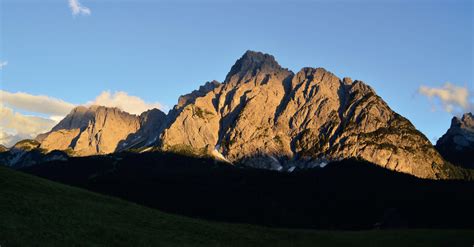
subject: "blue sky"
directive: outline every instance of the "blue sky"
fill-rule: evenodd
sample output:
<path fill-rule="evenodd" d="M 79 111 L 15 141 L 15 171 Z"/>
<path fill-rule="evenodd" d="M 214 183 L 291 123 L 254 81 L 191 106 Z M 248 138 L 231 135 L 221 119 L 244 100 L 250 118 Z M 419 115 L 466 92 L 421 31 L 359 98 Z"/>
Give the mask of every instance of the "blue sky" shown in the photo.
<path fill-rule="evenodd" d="M 272 54 L 282 66 L 297 72 L 302 66 L 323 67 L 342 78 L 346 76 L 365 81 L 396 111 L 409 119 L 431 139 L 441 136 L 449 126 L 452 115 L 462 111 L 460 107 L 451 112 L 446 111 L 440 100 L 430 99 L 418 93 L 419 87 L 440 88 L 447 82 L 467 90 L 470 104 L 474 87 L 474 49 L 474 6 L 471 0 L 407 1 L 282 1 L 144 1 L 81 0 L 80 4 L 90 9 L 90 15 L 73 15 L 67 0 L 32 1 L 24 0 L 1 0 L 0 60 L 9 62 L 1 70 L 1 89 L 9 93 L 22 92 L 34 95 L 44 95 L 76 104 L 82 104 L 93 100 L 104 91 L 122 91 L 141 98 L 146 102 L 158 102 L 169 107 L 175 104 L 179 96 L 195 89 L 205 82 L 215 79 L 222 81 L 232 65 L 246 50 L 256 50 Z M 15 111 L 29 115 L 44 114 L 13 107 Z"/>

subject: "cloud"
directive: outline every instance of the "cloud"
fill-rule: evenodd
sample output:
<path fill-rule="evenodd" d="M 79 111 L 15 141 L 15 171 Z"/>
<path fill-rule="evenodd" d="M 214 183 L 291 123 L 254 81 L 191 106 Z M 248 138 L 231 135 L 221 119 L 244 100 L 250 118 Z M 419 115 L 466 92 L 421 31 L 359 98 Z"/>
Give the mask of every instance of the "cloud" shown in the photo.
<path fill-rule="evenodd" d="M 467 87 L 463 87 L 452 84 L 452 83 L 447 82 L 440 87 L 429 87 L 423 85 L 419 87 L 418 92 L 421 94 L 426 96 L 430 99 L 434 98 L 438 100 L 444 110 L 449 113 L 469 112 L 474 110 L 473 95 L 469 91 Z"/>
<path fill-rule="evenodd" d="M 111 107 L 117 107 L 127 112 L 134 114 L 139 114 L 150 109 L 156 108 L 164 110 L 162 109 L 166 108 L 161 104 L 157 102 L 152 103 L 148 103 L 138 97 L 129 95 L 125 92 L 121 91 L 115 92 L 113 94 L 109 91 L 104 91 L 93 101 L 88 102 L 87 105 L 99 105 Z"/>
<path fill-rule="evenodd" d="M 52 120 L 40 117 L 24 115 L 14 111 L 14 110 L 1 104 L 0 105 L 0 126 L 2 127 L 0 130 L 0 144 L 10 147 L 20 140 L 25 139 L 30 139 L 35 138 L 38 134 L 46 132 L 50 130 L 57 122 Z"/>
<path fill-rule="evenodd" d="M 8 66 L 8 61 L 0 61 L 0 69 L 4 69 L 2 68 L 5 67 L 7 64 Z"/>
<path fill-rule="evenodd" d="M 69 0 L 69 6 L 71 9 L 72 13 L 74 16 L 79 15 L 89 15 L 91 14 L 91 10 L 88 8 L 82 5 L 79 1 L 80 0 Z"/>
<path fill-rule="evenodd" d="M 63 116 L 68 114 L 75 106 L 74 104 L 66 102 L 60 99 L 42 95 L 34 95 L 22 92 L 12 93 L 6 91 L 0 90 L 0 99 L 3 104 L 12 108 L 17 109 L 21 109 L 30 112 L 40 113 L 48 115 Z"/>

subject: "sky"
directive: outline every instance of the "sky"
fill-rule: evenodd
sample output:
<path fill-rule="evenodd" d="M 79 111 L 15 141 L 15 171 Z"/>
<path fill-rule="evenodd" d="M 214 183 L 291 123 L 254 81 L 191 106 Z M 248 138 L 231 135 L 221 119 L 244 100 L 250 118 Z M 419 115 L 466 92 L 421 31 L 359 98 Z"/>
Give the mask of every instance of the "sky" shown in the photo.
<path fill-rule="evenodd" d="M 163 0 L 0 0 L 0 144 L 10 145 L 21 138 L 30 138 L 49 129 L 75 106 L 82 104 L 100 104 L 119 107 L 136 115 L 155 106 L 166 111 L 176 104 L 179 96 L 190 92 L 206 82 L 213 80 L 223 81 L 229 69 L 246 50 L 254 50 L 272 54 L 281 65 L 297 73 L 302 67 L 323 67 L 338 76 L 361 80 L 372 86 L 391 108 L 407 118 L 433 142 L 448 129 L 452 117 L 474 109 L 474 5 L 472 0 L 381 0 L 301 1 L 269 0 L 204 0 L 200 1 L 182 0 L 167 1 Z"/>

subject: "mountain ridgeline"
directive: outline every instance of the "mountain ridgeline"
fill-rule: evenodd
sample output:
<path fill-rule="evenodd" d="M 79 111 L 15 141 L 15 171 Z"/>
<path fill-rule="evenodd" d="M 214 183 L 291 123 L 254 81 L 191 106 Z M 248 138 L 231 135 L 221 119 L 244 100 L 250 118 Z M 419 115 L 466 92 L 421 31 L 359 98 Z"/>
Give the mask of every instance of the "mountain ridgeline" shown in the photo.
<path fill-rule="evenodd" d="M 105 154 L 131 149 L 145 151 L 151 149 L 210 157 L 233 164 L 274 170 L 289 171 L 296 169 L 322 167 L 332 161 L 353 158 L 368 161 L 382 167 L 422 178 L 440 179 L 463 178 L 463 170 L 446 162 L 426 137 L 406 119 L 395 112 L 364 82 L 347 78 L 341 79 L 322 68 L 304 68 L 296 73 L 281 67 L 271 55 L 251 51 L 247 51 L 233 66 L 222 83 L 215 81 L 209 82 L 189 94 L 180 97 L 177 104 L 167 115 L 157 109 L 146 112 L 139 116 L 132 115 L 115 108 L 97 106 L 76 108 L 71 113 L 49 132 L 38 137 L 41 150 L 64 150 L 74 156 Z"/>
<path fill-rule="evenodd" d="M 460 117 L 453 117 L 450 128 L 448 130 L 436 143 L 436 148 L 445 159 L 450 161 L 461 166 L 469 168 L 474 168 L 474 115 L 471 113 L 467 113 Z"/>

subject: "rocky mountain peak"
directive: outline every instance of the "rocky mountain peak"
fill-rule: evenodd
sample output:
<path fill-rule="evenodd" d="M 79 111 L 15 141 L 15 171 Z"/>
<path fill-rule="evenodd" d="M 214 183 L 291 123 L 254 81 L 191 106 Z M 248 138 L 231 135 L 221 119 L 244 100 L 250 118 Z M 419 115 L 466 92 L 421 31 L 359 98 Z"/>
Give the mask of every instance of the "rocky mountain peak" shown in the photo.
<path fill-rule="evenodd" d="M 208 82 L 207 81 L 204 85 L 200 86 L 198 90 L 195 90 L 190 93 L 180 96 L 178 100 L 178 104 L 176 106 L 179 108 L 184 106 L 190 103 L 193 103 L 196 98 L 204 96 L 206 94 L 221 85 L 221 83 L 215 80 L 212 81 Z"/>
<path fill-rule="evenodd" d="M 156 142 L 166 120 L 166 114 L 158 109 L 152 109 L 142 113 L 140 116 L 134 115 L 115 107 L 109 107 L 93 105 L 88 107 L 80 106 L 75 108 L 49 132 L 44 134 L 39 135 L 36 139 L 41 142 L 41 148 L 48 151 L 57 150 L 63 150 L 72 155 L 79 156 L 83 156 L 101 154 L 106 154 L 126 149 L 146 146 Z"/>
<path fill-rule="evenodd" d="M 453 175 L 450 167 L 433 147 L 427 138 L 414 127 L 409 121 L 393 111 L 376 93 L 372 88 L 362 81 L 345 78 L 341 79 L 332 73 L 322 68 L 303 68 L 296 74 L 281 67 L 271 55 L 258 52 L 248 51 L 232 67 L 224 82 L 211 90 L 202 91 L 172 114 L 161 136 L 160 145 L 163 150 L 208 155 L 236 164 L 242 164 L 262 168 L 280 170 L 290 170 L 297 168 L 317 167 L 328 161 L 349 158 L 363 159 L 389 169 L 425 178 L 447 178 Z"/>
<path fill-rule="evenodd" d="M 472 113 L 466 113 L 461 117 L 456 116 L 452 118 L 451 125 L 446 134 L 441 137 L 438 141 L 439 145 L 451 139 L 459 146 L 467 146 L 472 141 L 474 145 L 474 117 Z"/>
<path fill-rule="evenodd" d="M 80 128 L 86 126 L 87 126 L 88 122 L 92 119 L 94 114 L 90 111 L 90 109 L 84 106 L 77 106 L 63 119 L 54 127 L 53 127 L 52 131 L 56 131 L 62 129 L 67 129 Z"/>
<path fill-rule="evenodd" d="M 242 81 L 247 81 L 245 80 L 258 75 L 256 74 L 272 74 L 282 70 L 288 70 L 282 68 L 275 59 L 272 55 L 262 53 L 262 52 L 249 51 L 245 52 L 243 56 L 235 62 L 230 71 L 226 76 L 225 83 L 229 83 L 229 82 L 234 80 L 239 82 Z"/>
<path fill-rule="evenodd" d="M 472 113 L 466 113 L 461 117 L 453 117 L 452 119 L 450 128 L 447 131 L 436 143 L 436 147 L 443 157 L 449 161 L 455 164 L 466 167 L 474 168 L 474 117 Z"/>
<path fill-rule="evenodd" d="M 461 118 L 457 117 L 453 117 L 452 122 L 452 126 L 455 126 L 464 129 L 469 129 L 473 131 L 474 131 L 474 116 L 473 114 L 469 112 L 470 113 L 465 113 Z"/>
<path fill-rule="evenodd" d="M 41 141 L 41 148 L 49 151 L 56 150 L 69 150 L 75 155 L 82 156 L 86 155 L 103 154 L 114 152 L 119 141 L 126 139 L 128 135 L 137 132 L 140 127 L 140 121 L 139 117 L 123 111 L 118 108 L 93 105 L 88 107 L 80 106 L 75 108 L 49 132 L 36 139 Z"/>

